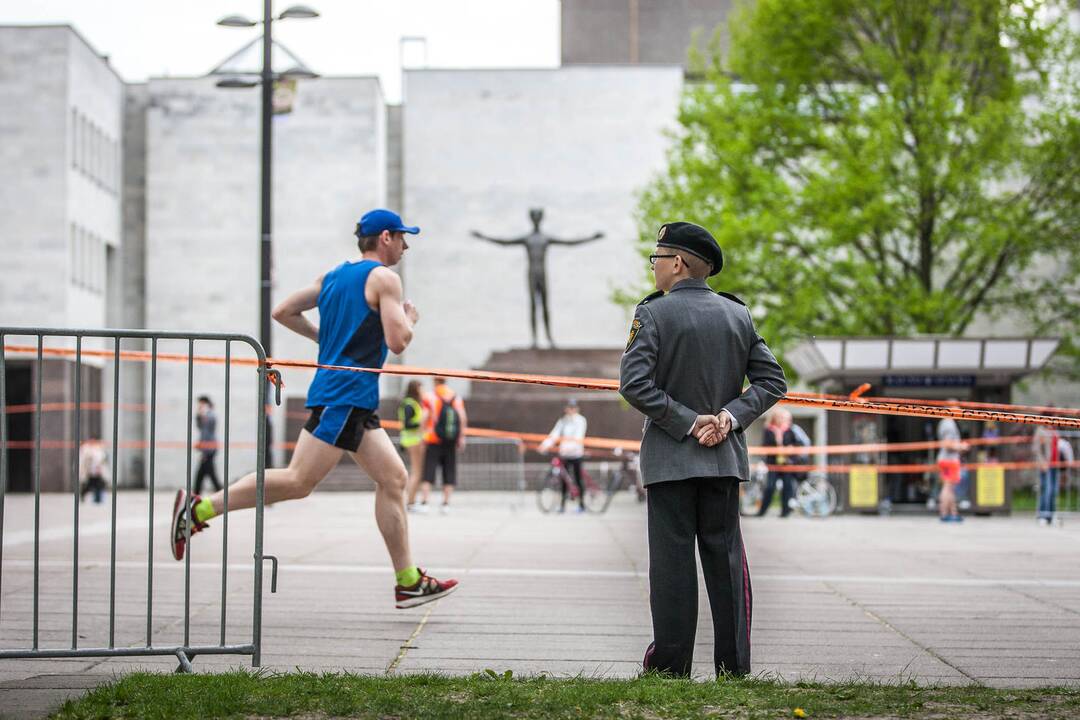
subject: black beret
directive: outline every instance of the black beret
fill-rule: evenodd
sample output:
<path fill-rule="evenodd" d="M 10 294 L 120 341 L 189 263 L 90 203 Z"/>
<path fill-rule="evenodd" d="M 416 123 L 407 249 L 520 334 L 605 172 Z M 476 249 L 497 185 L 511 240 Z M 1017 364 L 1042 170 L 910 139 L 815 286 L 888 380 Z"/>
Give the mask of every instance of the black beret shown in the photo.
<path fill-rule="evenodd" d="M 723 266 L 723 256 L 722 251 L 714 237 L 704 228 L 696 224 L 685 222 L 672 222 L 664 224 L 660 227 L 657 238 L 657 245 L 686 251 L 710 263 L 712 267 L 710 276 L 715 275 L 720 272 Z"/>

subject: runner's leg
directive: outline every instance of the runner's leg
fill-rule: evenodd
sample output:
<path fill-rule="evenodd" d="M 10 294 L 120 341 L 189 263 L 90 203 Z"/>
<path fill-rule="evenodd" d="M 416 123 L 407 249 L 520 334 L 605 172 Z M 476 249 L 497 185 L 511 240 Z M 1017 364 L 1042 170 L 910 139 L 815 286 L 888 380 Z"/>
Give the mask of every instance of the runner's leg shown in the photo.
<path fill-rule="evenodd" d="M 404 492 L 408 476 L 404 464 L 385 430 L 379 428 L 366 431 L 357 451 L 350 454 L 354 460 L 376 483 L 375 507 L 376 523 L 383 537 L 395 571 L 404 570 L 413 566 L 410 554 L 407 519 L 404 503 Z"/>
<path fill-rule="evenodd" d="M 421 442 L 408 448 L 409 462 L 409 476 L 407 488 L 407 502 L 410 506 L 415 503 L 422 475 L 424 462 L 425 447 Z"/>
<path fill-rule="evenodd" d="M 302 430 L 288 468 L 265 470 L 265 504 L 306 497 L 340 460 L 342 450 L 315 437 L 306 430 Z M 256 494 L 256 473 L 250 473 L 229 486 L 229 511 L 254 507 Z M 224 491 L 218 491 L 209 498 L 217 515 L 224 511 Z"/>

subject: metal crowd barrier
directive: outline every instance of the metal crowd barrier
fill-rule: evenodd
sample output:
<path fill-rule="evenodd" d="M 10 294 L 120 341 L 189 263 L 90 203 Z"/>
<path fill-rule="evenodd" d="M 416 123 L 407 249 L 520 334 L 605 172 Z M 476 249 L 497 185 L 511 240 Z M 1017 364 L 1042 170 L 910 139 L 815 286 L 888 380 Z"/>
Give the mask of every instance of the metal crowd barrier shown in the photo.
<path fill-rule="evenodd" d="M 271 593 L 276 590 L 277 558 L 263 553 L 263 523 L 267 381 L 275 380 L 280 389 L 280 375 L 267 367 L 265 350 L 255 339 L 241 334 L 167 332 L 130 330 L 0 327 L 0 583 L 3 578 L 4 503 L 8 490 L 8 467 L 9 459 L 6 343 L 13 337 L 35 337 L 37 362 L 33 443 L 33 605 L 31 646 L 9 648 L 0 636 L 0 659 L 174 656 L 180 661 L 176 672 L 192 672 L 192 660 L 199 655 L 251 655 L 253 667 L 261 665 L 261 629 L 264 561 L 272 561 Z M 191 641 L 191 552 L 185 552 L 183 590 L 183 639 L 159 644 L 154 635 L 154 588 L 155 524 L 168 522 L 154 513 L 159 340 L 186 341 L 187 389 L 186 489 L 190 496 L 192 481 L 192 426 L 193 384 L 196 341 L 221 341 L 225 347 L 225 397 L 223 408 L 224 513 L 221 518 L 222 538 L 220 622 L 219 644 L 193 645 Z M 38 633 L 41 611 L 41 435 L 44 341 L 45 337 L 74 339 L 74 420 L 71 470 L 73 490 L 73 524 L 70 647 L 43 647 Z M 112 340 L 113 376 L 111 483 L 108 646 L 104 647 L 80 647 L 79 623 L 80 503 L 80 448 L 82 440 L 82 374 L 85 338 Z M 149 431 L 148 516 L 145 645 L 116 646 L 117 507 L 121 340 L 149 340 Z M 228 487 L 230 452 L 230 363 L 233 342 L 249 346 L 257 357 L 256 460 L 257 487 L 255 504 L 252 627 L 250 642 L 226 643 L 228 574 Z M 0 619 L 3 615 L 3 588 L 0 584 Z"/>

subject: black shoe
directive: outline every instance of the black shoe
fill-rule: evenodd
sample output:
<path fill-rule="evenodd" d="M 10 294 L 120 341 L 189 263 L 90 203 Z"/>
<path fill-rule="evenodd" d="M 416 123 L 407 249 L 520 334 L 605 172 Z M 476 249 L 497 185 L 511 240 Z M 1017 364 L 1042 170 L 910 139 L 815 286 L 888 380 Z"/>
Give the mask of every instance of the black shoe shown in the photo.
<path fill-rule="evenodd" d="M 642 666 L 644 671 L 647 672 L 654 669 L 651 663 L 656 647 L 655 640 L 648 645 L 643 658 Z"/>

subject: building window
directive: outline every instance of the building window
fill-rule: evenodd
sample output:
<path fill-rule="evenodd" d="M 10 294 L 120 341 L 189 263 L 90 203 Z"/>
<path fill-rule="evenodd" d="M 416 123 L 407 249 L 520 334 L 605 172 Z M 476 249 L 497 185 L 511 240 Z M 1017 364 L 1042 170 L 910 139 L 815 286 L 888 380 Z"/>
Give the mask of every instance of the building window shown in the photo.
<path fill-rule="evenodd" d="M 70 227 L 69 252 L 69 275 L 71 285 L 78 285 L 76 256 L 77 252 L 77 245 L 78 241 L 77 236 L 78 230 L 75 224 L 71 222 Z"/>
<path fill-rule="evenodd" d="M 99 140 L 100 136 L 97 127 L 91 121 L 89 136 L 90 140 L 89 147 L 89 172 L 91 180 L 97 183 L 99 176 Z"/>
<path fill-rule="evenodd" d="M 76 108 L 71 108 L 71 144 L 70 148 L 71 162 L 71 166 L 77 169 L 78 165 L 77 159 L 78 137 L 78 114 Z"/>
<path fill-rule="evenodd" d="M 88 123 L 85 116 L 80 115 L 80 149 L 79 154 L 81 170 L 85 173 L 88 171 Z"/>
<path fill-rule="evenodd" d="M 97 293 L 104 294 L 105 278 L 105 243 L 103 238 L 95 236 L 94 241 L 95 284 L 95 289 Z"/>

